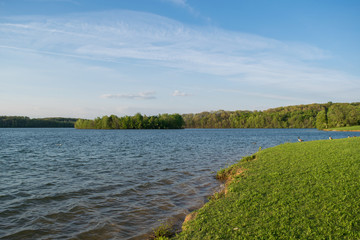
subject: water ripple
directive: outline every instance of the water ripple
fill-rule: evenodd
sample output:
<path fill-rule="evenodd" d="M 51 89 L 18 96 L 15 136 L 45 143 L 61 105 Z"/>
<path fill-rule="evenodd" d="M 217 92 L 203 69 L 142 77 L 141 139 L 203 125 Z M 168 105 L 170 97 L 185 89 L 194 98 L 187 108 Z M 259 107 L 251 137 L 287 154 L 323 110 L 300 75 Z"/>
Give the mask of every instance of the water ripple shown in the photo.
<path fill-rule="evenodd" d="M 287 142 L 296 142 L 298 136 L 307 140 L 316 139 L 327 139 L 329 133 L 308 129 L 284 129 L 280 130 L 238 129 L 169 130 L 149 131 L 145 130 L 131 131 L 114 131 L 62 129 L 0 129 L 0 215 L 0 239 L 144 239 L 151 230 L 160 224 L 159 220 L 169 220 L 180 226 L 186 214 L 200 207 L 206 202 L 208 197 L 220 184 L 213 178 L 216 171 L 233 163 L 243 156 L 256 152 L 260 146 L 264 148 Z M 333 138 L 347 137 L 347 133 L 331 133 Z"/>

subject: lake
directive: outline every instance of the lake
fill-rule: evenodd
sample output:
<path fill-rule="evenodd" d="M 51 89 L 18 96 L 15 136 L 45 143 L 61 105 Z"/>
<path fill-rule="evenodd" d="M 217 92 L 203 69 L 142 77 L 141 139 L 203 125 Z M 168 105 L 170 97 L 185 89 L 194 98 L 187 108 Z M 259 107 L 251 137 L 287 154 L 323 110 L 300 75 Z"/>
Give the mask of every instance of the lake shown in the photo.
<path fill-rule="evenodd" d="M 148 234 L 163 221 L 171 221 L 180 224 L 189 212 L 202 206 L 210 195 L 219 187 L 220 182 L 215 179 L 216 171 L 236 162 L 242 157 L 257 152 L 259 147 L 266 148 L 287 142 L 296 142 L 298 137 L 306 140 L 328 139 L 329 135 L 335 139 L 355 135 L 359 137 L 360 133 L 334 132 L 325 132 L 312 129 L 196 129 L 174 130 L 87 130 L 65 129 L 0 129 L 0 239 L 145 239 Z"/>

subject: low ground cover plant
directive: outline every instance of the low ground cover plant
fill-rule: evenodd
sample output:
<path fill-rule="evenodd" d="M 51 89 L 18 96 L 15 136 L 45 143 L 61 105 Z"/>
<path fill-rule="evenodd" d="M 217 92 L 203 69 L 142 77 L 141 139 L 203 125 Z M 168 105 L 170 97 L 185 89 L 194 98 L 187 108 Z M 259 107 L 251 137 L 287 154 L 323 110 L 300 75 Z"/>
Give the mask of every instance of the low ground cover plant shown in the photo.
<path fill-rule="evenodd" d="M 289 143 L 263 150 L 230 167 L 219 172 L 223 179 L 230 179 L 226 174 L 232 174 L 231 180 L 223 197 L 211 199 L 203 208 L 197 210 L 196 218 L 184 224 L 186 229 L 174 238 L 179 239 L 360 239 L 360 166 L 360 138 L 345 138 L 347 139 L 326 140 L 309 142 Z"/>

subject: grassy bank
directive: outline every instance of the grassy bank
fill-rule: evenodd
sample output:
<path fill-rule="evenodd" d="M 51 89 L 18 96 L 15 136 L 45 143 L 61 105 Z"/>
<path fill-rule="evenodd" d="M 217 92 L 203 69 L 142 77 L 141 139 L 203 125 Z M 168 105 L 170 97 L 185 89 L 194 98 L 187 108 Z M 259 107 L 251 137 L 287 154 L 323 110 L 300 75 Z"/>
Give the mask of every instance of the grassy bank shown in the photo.
<path fill-rule="evenodd" d="M 334 128 L 326 129 L 326 131 L 360 131 L 360 126 L 351 126 L 349 127 L 344 127 Z"/>
<path fill-rule="evenodd" d="M 360 153 L 358 149 L 360 145 L 360 138 L 343 139 L 284 144 L 276 147 L 263 150 L 257 153 L 252 157 L 248 157 L 227 169 L 220 171 L 218 176 L 224 179 L 231 179 L 231 183 L 228 184 L 226 193 L 218 194 L 202 208 L 195 212 L 196 217 L 184 224 L 184 231 L 175 237 L 175 239 L 360 239 L 360 204 L 358 200 L 360 196 Z"/>

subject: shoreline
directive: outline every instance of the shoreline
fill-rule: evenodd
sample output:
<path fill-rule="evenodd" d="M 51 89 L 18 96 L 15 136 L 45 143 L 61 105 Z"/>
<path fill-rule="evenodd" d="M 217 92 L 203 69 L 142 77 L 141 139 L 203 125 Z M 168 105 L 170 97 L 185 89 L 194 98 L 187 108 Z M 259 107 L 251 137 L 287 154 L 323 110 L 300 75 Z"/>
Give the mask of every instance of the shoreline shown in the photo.
<path fill-rule="evenodd" d="M 332 132 L 360 132 L 360 130 L 335 130 L 327 129 L 323 129 L 323 131 Z"/>

